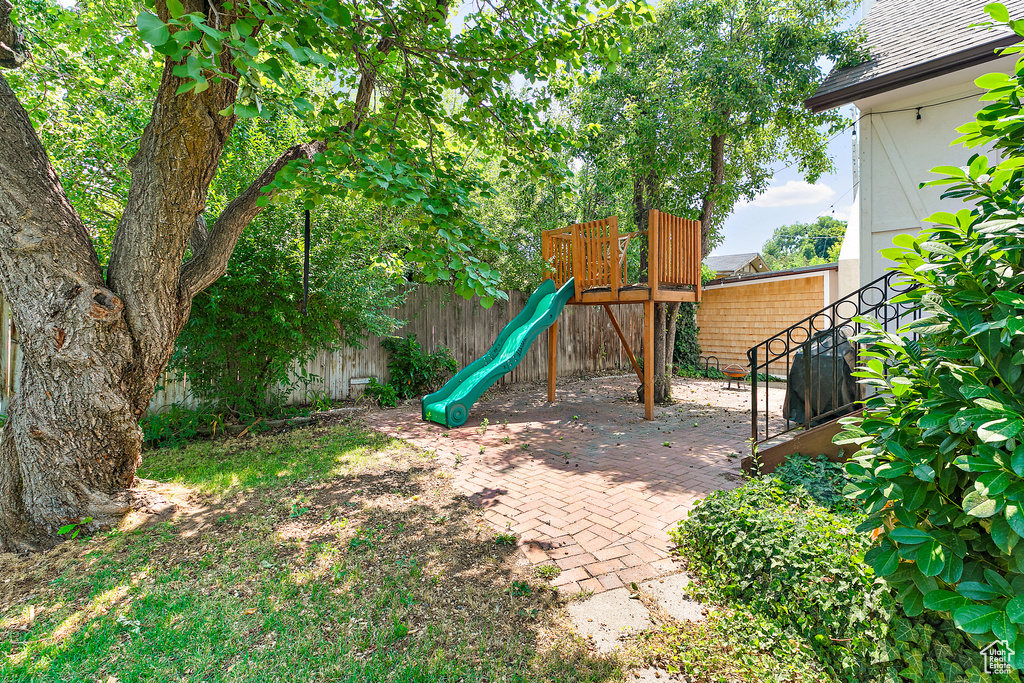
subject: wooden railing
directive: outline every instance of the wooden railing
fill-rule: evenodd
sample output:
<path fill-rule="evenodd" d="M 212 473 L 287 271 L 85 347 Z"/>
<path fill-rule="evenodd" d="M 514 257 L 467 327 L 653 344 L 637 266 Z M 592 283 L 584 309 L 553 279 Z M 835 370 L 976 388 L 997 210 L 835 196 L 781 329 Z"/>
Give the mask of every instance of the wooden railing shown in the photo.
<path fill-rule="evenodd" d="M 575 303 L 581 303 L 586 292 L 593 301 L 641 300 L 639 296 L 620 297 L 620 289 L 627 287 L 650 290 L 650 298 L 659 299 L 661 290 L 689 288 L 693 300 L 700 300 L 701 245 L 700 223 L 652 210 L 649 215 L 649 231 L 619 234 L 617 216 L 542 232 L 542 256 L 549 268 L 548 274 L 559 287 L 575 276 Z M 630 243 L 635 237 L 650 234 L 647 247 L 646 279 L 643 272 L 638 274 L 641 282 L 630 282 L 627 256 Z M 645 292 L 642 298 L 649 298 Z"/>
<path fill-rule="evenodd" d="M 693 286 L 700 300 L 702 251 L 701 247 L 701 225 L 699 221 L 681 218 L 652 209 L 649 214 L 648 223 L 651 237 L 648 247 L 649 262 L 648 273 L 656 273 L 655 277 L 650 278 L 653 298 L 657 299 L 657 293 L 661 285 L 684 286 Z"/>

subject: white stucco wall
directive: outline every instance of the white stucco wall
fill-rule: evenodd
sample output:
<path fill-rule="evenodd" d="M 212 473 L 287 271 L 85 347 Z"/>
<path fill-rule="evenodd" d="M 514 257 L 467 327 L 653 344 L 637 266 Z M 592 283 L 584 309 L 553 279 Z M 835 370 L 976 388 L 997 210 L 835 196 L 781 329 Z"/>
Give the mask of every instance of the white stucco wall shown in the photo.
<path fill-rule="evenodd" d="M 940 165 L 963 166 L 976 151 L 949 145 L 958 135 L 956 128 L 974 118 L 974 114 L 982 106 L 977 97 L 983 92 L 973 84 L 978 76 L 995 71 L 1012 72 L 1014 59 L 1004 58 L 981 66 L 946 75 L 855 102 L 860 117 L 856 132 L 859 151 L 856 161 L 860 180 L 854 212 L 840 258 L 847 263 L 840 276 L 841 288 L 852 286 L 853 277 L 842 277 L 853 270 L 851 249 L 859 249 L 859 286 L 881 276 L 891 263 L 878 252 L 892 246 L 892 238 L 899 233 L 915 233 L 926 226 L 924 219 L 939 210 L 956 211 L 963 204 L 958 200 L 940 200 L 941 187 L 918 188 L 918 184 L 938 177 L 929 170 Z M 859 240 L 850 240 L 850 231 L 859 228 Z M 917 107 L 922 107 L 919 120 Z"/>

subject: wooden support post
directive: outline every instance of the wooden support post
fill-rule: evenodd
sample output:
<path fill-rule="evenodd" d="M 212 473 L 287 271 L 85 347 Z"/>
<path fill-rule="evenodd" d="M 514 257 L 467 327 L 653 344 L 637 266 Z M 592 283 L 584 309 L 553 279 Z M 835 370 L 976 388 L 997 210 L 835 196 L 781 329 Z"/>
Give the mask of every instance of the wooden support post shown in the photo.
<path fill-rule="evenodd" d="M 583 225 L 574 225 L 572 228 L 571 238 L 572 276 L 574 279 L 575 301 L 582 301 L 582 293 L 586 286 L 587 273 L 584 271 L 585 264 L 583 256 L 583 239 L 582 237 Z"/>
<path fill-rule="evenodd" d="M 694 253 L 696 260 L 694 281 L 695 283 L 695 297 L 698 304 L 702 299 L 702 264 L 703 258 L 701 233 L 702 235 L 702 224 L 698 221 L 694 221 L 694 226 L 690 228 L 695 233 L 694 242 Z"/>
<path fill-rule="evenodd" d="M 555 402 L 557 369 L 557 329 L 558 323 L 556 319 L 549 328 L 548 335 L 549 356 L 548 361 L 548 391 L 547 402 Z"/>
<path fill-rule="evenodd" d="M 637 375 L 641 382 L 646 382 L 643 373 L 613 313 L 609 304 L 603 304 L 603 307 L 610 319 L 614 328 L 622 343 L 626 353 Z"/>
<path fill-rule="evenodd" d="M 544 279 L 550 279 L 554 277 L 551 267 L 552 249 L 552 244 L 553 240 L 551 234 L 547 231 L 542 231 L 542 259 L 544 262 Z"/>
<path fill-rule="evenodd" d="M 610 289 L 617 299 L 621 285 L 619 242 L 617 216 L 613 216 L 608 219 L 609 223 L 608 234 L 609 238 L 608 247 L 608 253 L 610 261 L 611 271 L 611 282 Z"/>
<path fill-rule="evenodd" d="M 644 363 L 643 374 L 645 419 L 654 420 L 653 386 L 654 380 L 654 302 L 651 298 L 644 302 L 644 332 L 643 345 Z"/>
<path fill-rule="evenodd" d="M 660 255 L 659 251 L 660 233 L 660 212 L 652 209 L 648 214 L 648 283 L 651 299 L 656 300 L 658 295 L 660 276 Z M 648 353 L 645 348 L 645 360 Z"/>

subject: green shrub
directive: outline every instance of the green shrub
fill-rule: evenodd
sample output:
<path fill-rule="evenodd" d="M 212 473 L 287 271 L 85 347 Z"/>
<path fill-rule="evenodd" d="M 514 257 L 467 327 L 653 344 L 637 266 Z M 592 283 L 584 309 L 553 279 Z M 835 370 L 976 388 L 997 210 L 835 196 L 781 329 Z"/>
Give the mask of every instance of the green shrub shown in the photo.
<path fill-rule="evenodd" d="M 190 390 L 201 401 L 242 414 L 271 416 L 281 412 L 283 401 L 292 390 L 319 379 L 296 369 L 322 349 L 360 345 L 368 335 L 392 334 L 397 322 L 388 314 L 402 301 L 407 269 L 396 256 L 408 251 L 408 234 L 399 228 L 405 215 L 353 195 L 326 197 L 312 212 L 309 306 L 303 311 L 303 209 L 299 201 L 289 200 L 267 207 L 240 236 L 224 275 L 193 299 L 189 319 L 179 336 L 169 369 L 188 377 Z M 206 219 L 211 227 L 219 212 L 252 182 L 252 170 L 273 163 L 281 149 L 309 136 L 294 118 L 274 116 L 271 120 L 239 120 L 228 142 L 208 199 Z"/>
<path fill-rule="evenodd" d="M 824 671 L 838 680 L 944 681 L 962 679 L 966 672 L 980 676 L 981 656 L 951 623 L 936 615 L 908 619 L 900 617 L 895 595 L 862 558 L 872 543 L 870 535 L 856 531 L 866 515 L 835 499 L 835 492 L 846 480 L 836 467 L 812 459 L 796 457 L 777 475 L 754 479 L 736 490 L 716 492 L 697 504 L 687 520 L 671 533 L 698 579 L 695 596 L 707 602 L 720 602 L 751 615 L 750 621 L 771 624 L 758 635 L 776 649 L 791 647 L 794 639 L 810 648 Z M 815 496 L 831 501 L 831 509 L 816 502 Z"/>
<path fill-rule="evenodd" d="M 397 392 L 394 386 L 390 384 L 379 384 L 376 379 L 371 378 L 369 384 L 365 390 L 365 395 L 378 403 L 381 407 L 396 407 L 398 398 Z"/>
<path fill-rule="evenodd" d="M 390 337 L 382 340 L 381 345 L 389 354 L 388 367 L 390 375 L 389 383 L 395 390 L 396 398 L 402 400 L 412 398 L 436 390 L 450 376 L 457 371 L 458 367 L 448 347 L 440 346 L 433 352 L 428 354 L 423 352 L 415 334 L 410 333 L 405 337 Z"/>
<path fill-rule="evenodd" d="M 726 375 L 717 368 L 712 366 L 705 367 L 701 364 L 697 366 L 691 365 L 684 365 L 676 367 L 676 374 L 681 377 L 688 378 L 726 379 Z"/>
<path fill-rule="evenodd" d="M 673 358 L 673 363 L 678 366 L 685 366 L 696 367 L 700 359 L 701 353 L 701 348 L 698 340 L 699 328 L 696 323 L 696 312 L 699 304 L 687 302 L 682 302 L 680 306 L 677 317 L 677 330 Z"/>
<path fill-rule="evenodd" d="M 854 443 L 863 447 L 848 470 L 862 479 L 849 490 L 871 515 L 864 528 L 881 529 L 880 543 L 868 553 L 868 562 L 897 590 L 904 610 L 910 617 L 928 611 L 949 615 L 979 647 L 998 639 L 1009 642 L 1017 668 L 1024 667 L 1024 495 L 1024 274 L 1024 171 L 1024 155 L 1019 142 L 1024 131 L 1020 96 L 1024 89 L 1024 67 L 1015 75 L 989 74 L 977 82 L 991 90 L 976 121 L 960 128 L 965 146 L 993 145 L 1004 156 L 998 164 L 976 154 L 967 168 L 938 168 L 946 177 L 934 183 L 951 185 L 944 197 L 959 197 L 976 204 L 976 209 L 932 215 L 927 221 L 935 226 L 916 236 L 900 236 L 896 248 L 882 252 L 917 289 L 898 298 L 921 307 L 924 318 L 903 328 L 903 336 L 885 332 L 876 322 L 862 338 L 864 363 L 857 374 L 878 392 L 867 400 L 863 419 L 848 419 L 836 443 Z M 1002 5 L 987 6 L 996 21 L 1007 18 Z M 911 331 L 919 335 L 917 342 L 906 337 Z"/>
<path fill-rule="evenodd" d="M 158 413 L 146 415 L 140 422 L 144 436 L 144 442 L 151 447 L 172 447 L 181 445 L 195 438 L 202 433 L 214 435 L 222 432 L 229 416 L 210 407 L 204 406 L 193 408 L 177 404 L 173 404 Z"/>
<path fill-rule="evenodd" d="M 784 484 L 799 489 L 799 492 L 810 496 L 817 504 L 834 512 L 855 512 L 859 509 L 856 504 L 846 499 L 843 493 L 845 486 L 850 482 L 842 464 L 831 462 L 824 455 L 811 458 L 798 456 L 790 458 L 775 469 L 772 476 Z"/>
<path fill-rule="evenodd" d="M 318 379 L 302 374 L 301 366 L 322 349 L 359 344 L 367 333 L 387 334 L 396 324 L 386 313 L 400 301 L 393 281 L 364 259 L 349 253 L 350 245 L 332 244 L 322 230 L 315 230 L 311 258 L 311 286 L 307 311 L 303 311 L 303 285 L 302 212 L 293 207 L 274 207 L 261 214 L 252 229 L 245 232 L 235 248 L 227 273 L 194 299 L 190 319 L 181 333 L 170 367 L 188 377 L 190 390 L 202 401 L 248 415 L 266 415 L 275 413 L 289 390 Z"/>

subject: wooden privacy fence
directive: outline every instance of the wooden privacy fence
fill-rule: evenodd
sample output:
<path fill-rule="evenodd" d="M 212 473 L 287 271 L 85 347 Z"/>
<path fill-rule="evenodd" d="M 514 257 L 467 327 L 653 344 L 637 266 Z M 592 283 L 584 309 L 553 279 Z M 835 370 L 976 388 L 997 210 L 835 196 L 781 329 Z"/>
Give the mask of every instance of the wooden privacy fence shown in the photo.
<path fill-rule="evenodd" d="M 530 293 L 512 291 L 508 302 L 484 310 L 477 300 L 466 300 L 456 295 L 452 288 L 422 285 L 410 292 L 404 305 L 392 311 L 394 317 L 408 322 L 393 334 L 415 333 L 426 351 L 431 351 L 443 345 L 451 349 L 460 368 L 487 352 L 502 328 L 523 308 Z M 630 360 L 622 348 L 613 326 L 601 310 L 590 307 L 567 307 L 558 320 L 563 333 L 558 342 L 558 371 L 560 377 L 578 376 L 606 371 L 632 370 Z M 365 387 L 358 380 L 373 377 L 383 382 L 388 379 L 387 366 L 388 354 L 381 347 L 379 338 L 368 338 L 363 349 L 347 348 L 321 352 L 303 368 L 321 379 L 309 385 L 309 389 L 326 392 L 332 399 L 353 398 Z M 21 357 L 6 301 L 0 300 L 0 412 L 5 412 L 10 399 L 17 391 Z M 520 365 L 499 381 L 500 385 L 523 382 L 543 382 L 548 376 L 548 342 L 545 334 L 540 336 L 532 346 Z M 195 405 L 196 401 L 189 391 L 187 382 L 165 373 L 161 387 L 149 406 L 153 412 L 175 403 Z M 620 314 L 619 323 L 625 336 L 635 345 L 639 345 L 643 328 L 642 308 L 632 307 Z M 296 389 L 289 394 L 289 402 L 303 402 L 307 390 Z"/>

